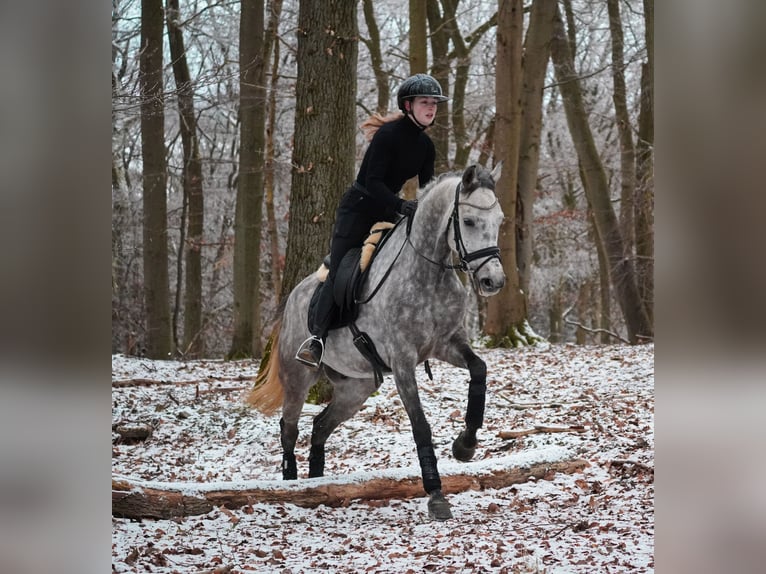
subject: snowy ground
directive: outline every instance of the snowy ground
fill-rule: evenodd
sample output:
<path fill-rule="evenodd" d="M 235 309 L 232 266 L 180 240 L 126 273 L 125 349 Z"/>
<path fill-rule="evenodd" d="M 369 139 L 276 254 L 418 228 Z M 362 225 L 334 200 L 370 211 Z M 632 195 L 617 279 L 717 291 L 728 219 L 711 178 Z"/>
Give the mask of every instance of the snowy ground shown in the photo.
<path fill-rule="evenodd" d="M 448 495 L 455 519 L 443 523 L 428 520 L 425 499 L 352 502 L 347 507 L 307 509 L 288 504 L 254 504 L 235 511 L 220 507 L 205 515 L 173 520 L 137 520 L 113 518 L 112 563 L 113 572 L 254 572 L 294 574 L 322 571 L 342 573 L 581 573 L 654 572 L 654 345 L 585 347 L 544 345 L 528 349 L 478 351 L 488 366 L 487 413 L 474 463 L 458 464 L 450 454 L 451 442 L 461 428 L 467 390 L 467 372 L 434 361 L 432 382 L 418 370 L 422 401 L 433 430 L 435 447 L 442 476 L 467 472 L 474 466 L 540 457 L 584 458 L 591 464 L 583 472 L 496 489 Z M 257 362 L 158 362 L 116 355 L 112 357 L 112 423 L 152 423 L 155 432 L 148 440 L 129 445 L 113 432 L 113 475 L 142 481 L 194 483 L 200 486 L 230 481 L 281 481 L 278 415 L 268 418 L 243 406 L 242 397 L 257 367 Z M 337 482 L 361 472 L 375 473 L 400 468 L 419 474 L 409 423 L 391 379 L 387 377 L 379 394 L 369 399 L 362 411 L 335 432 L 327 444 L 326 476 Z M 306 477 L 311 417 L 319 408 L 306 405 L 297 451 L 300 476 Z M 527 429 L 535 425 L 585 427 L 585 432 L 541 433 L 508 440 L 498 437 L 500 431 Z M 124 381 L 145 380 L 142 386 L 122 386 Z"/>

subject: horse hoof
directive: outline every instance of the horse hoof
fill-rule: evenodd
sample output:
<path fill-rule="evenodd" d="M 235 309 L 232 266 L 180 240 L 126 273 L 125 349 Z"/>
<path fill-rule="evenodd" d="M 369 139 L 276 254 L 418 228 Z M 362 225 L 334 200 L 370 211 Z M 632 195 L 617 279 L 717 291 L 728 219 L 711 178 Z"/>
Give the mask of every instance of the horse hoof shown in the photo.
<path fill-rule="evenodd" d="M 430 499 L 428 503 L 428 514 L 431 519 L 441 521 L 445 521 L 453 518 L 451 511 L 451 506 L 444 497 L 441 491 L 435 491 L 430 495 Z"/>
<path fill-rule="evenodd" d="M 473 458 L 476 449 L 475 444 L 469 448 L 465 443 L 465 433 L 463 430 L 453 442 L 452 449 L 453 456 L 458 460 L 462 462 L 468 462 Z"/>

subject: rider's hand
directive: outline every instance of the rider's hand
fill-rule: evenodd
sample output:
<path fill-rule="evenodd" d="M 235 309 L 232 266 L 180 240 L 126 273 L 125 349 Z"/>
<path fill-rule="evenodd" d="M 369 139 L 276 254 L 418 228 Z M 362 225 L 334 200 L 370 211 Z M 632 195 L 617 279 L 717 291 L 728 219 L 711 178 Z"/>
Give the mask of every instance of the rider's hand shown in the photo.
<path fill-rule="evenodd" d="M 411 216 L 415 214 L 418 204 L 418 200 L 404 200 L 400 207 L 399 211 L 402 215 L 407 216 Z"/>

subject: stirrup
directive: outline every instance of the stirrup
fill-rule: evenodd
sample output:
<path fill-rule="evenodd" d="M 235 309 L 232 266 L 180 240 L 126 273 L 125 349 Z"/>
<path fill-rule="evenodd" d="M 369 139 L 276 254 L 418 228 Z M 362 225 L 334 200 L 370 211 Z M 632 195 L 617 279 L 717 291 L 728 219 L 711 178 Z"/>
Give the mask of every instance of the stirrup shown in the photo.
<path fill-rule="evenodd" d="M 323 359 L 324 353 L 324 341 L 319 337 L 312 335 L 302 342 L 294 358 L 299 362 L 308 366 L 318 369 Z M 318 361 L 313 360 L 313 354 L 311 351 L 311 343 L 315 342 L 315 341 L 319 343 L 321 350 L 320 357 Z M 304 354 L 310 354 L 312 358 L 310 359 L 300 355 L 304 352 Z"/>

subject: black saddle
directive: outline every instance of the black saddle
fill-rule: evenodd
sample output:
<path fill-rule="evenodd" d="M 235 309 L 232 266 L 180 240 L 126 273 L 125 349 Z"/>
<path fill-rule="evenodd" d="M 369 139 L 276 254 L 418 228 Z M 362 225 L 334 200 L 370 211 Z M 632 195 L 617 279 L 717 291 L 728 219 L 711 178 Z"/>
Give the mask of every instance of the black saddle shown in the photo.
<path fill-rule="evenodd" d="M 329 329 L 335 329 L 347 326 L 356 318 L 358 310 L 355 300 L 355 294 L 360 287 L 367 273 L 360 270 L 361 248 L 353 248 L 346 253 L 338 269 L 333 286 L 333 294 L 336 308 Z M 323 287 L 324 283 L 320 283 L 313 293 L 309 308 L 309 325 L 312 325 L 313 318 L 320 292 Z M 329 268 L 329 254 L 324 261 L 325 266 Z"/>
<path fill-rule="evenodd" d="M 376 246 L 368 256 L 369 260 L 364 270 L 360 268 L 363 251 L 363 247 L 353 248 L 346 252 L 338 268 L 333 285 L 333 296 L 336 307 L 333 319 L 330 324 L 330 329 L 336 329 L 350 325 L 356 319 L 358 312 L 358 306 L 357 301 L 365 282 L 373 261 L 382 246 L 390 236 L 389 229 L 385 229 L 375 232 L 382 234 Z M 308 322 L 311 326 L 319 295 L 324 283 L 320 283 L 313 293 L 309 308 Z M 323 263 L 329 270 L 330 264 L 330 254 L 324 257 Z"/>

